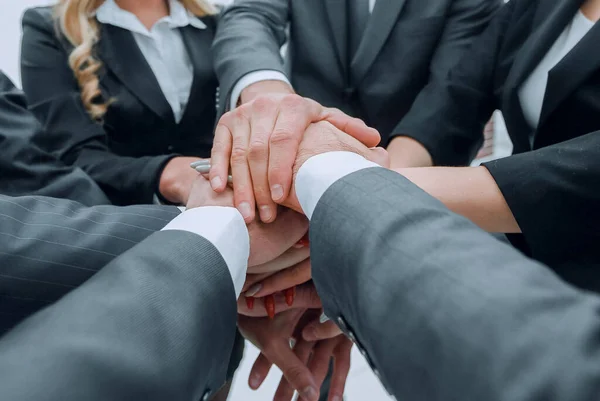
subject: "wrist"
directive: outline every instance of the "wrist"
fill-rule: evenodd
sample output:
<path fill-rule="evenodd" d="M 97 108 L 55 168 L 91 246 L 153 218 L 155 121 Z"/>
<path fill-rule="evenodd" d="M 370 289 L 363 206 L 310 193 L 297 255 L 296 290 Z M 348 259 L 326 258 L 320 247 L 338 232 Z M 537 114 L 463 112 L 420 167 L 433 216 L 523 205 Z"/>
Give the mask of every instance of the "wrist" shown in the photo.
<path fill-rule="evenodd" d="M 257 97 L 261 95 L 268 94 L 293 94 L 295 93 L 292 87 L 288 83 L 278 80 L 267 80 L 254 83 L 242 90 L 239 100 L 241 104 L 247 103 L 253 100 Z"/>
<path fill-rule="evenodd" d="M 195 179 L 199 174 L 188 166 L 194 161 L 199 160 L 199 158 L 187 157 L 175 157 L 166 164 L 162 172 L 159 180 L 158 191 L 160 196 L 170 203 L 185 205 L 187 202 L 189 193 Z"/>
<path fill-rule="evenodd" d="M 431 156 L 425 147 L 420 143 L 412 138 L 404 136 L 398 136 L 393 138 L 388 145 L 387 150 L 390 157 L 390 168 L 395 169 L 417 167 L 429 167 L 433 166 L 433 161 Z"/>

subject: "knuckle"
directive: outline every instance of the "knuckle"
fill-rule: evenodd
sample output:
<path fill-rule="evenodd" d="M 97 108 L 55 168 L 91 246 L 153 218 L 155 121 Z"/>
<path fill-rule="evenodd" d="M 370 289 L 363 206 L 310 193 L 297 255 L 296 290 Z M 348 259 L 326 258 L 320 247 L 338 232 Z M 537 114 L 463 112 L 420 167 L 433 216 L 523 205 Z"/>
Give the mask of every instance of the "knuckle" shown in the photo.
<path fill-rule="evenodd" d="M 273 132 L 270 141 L 273 146 L 277 146 L 286 145 L 296 141 L 294 135 L 293 131 L 287 128 L 276 128 Z"/>
<path fill-rule="evenodd" d="M 264 137 L 263 135 L 259 135 L 250 141 L 248 150 L 248 154 L 250 158 L 263 157 L 265 156 L 268 150 L 268 146 L 267 142 L 263 139 Z"/>
<path fill-rule="evenodd" d="M 304 104 L 304 98 L 296 94 L 291 94 L 284 96 L 281 101 L 281 104 L 283 108 L 292 108 L 294 109 L 300 107 Z"/>
<path fill-rule="evenodd" d="M 274 105 L 275 105 L 273 99 L 268 96 L 262 95 L 255 98 L 252 102 L 252 107 L 254 111 L 259 112 L 264 112 L 273 109 Z"/>
<path fill-rule="evenodd" d="M 239 164 L 246 163 L 247 156 L 247 152 L 245 147 L 238 145 L 234 145 L 232 149 L 231 156 L 231 160 L 232 164 Z"/>
<path fill-rule="evenodd" d="M 223 126 L 228 127 L 230 126 L 232 122 L 234 117 L 234 112 L 237 110 L 232 110 L 222 115 L 220 119 L 218 124 Z"/>
<path fill-rule="evenodd" d="M 292 365 L 286 367 L 283 370 L 285 373 L 286 378 L 292 383 L 296 382 L 300 380 L 304 377 L 305 373 L 304 369 L 298 365 L 294 364 L 290 364 Z"/>

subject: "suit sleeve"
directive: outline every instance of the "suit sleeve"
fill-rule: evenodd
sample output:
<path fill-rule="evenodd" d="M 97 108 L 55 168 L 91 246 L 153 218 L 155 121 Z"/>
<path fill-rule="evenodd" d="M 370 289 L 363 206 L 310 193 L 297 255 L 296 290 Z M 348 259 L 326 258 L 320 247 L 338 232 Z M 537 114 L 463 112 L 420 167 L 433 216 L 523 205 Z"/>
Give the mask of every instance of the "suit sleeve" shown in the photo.
<path fill-rule="evenodd" d="M 166 225 L 170 221 L 179 214 L 178 208 L 163 206 L 141 206 L 121 207 L 107 206 L 85 207 L 78 203 L 62 199 L 39 197 L 16 197 L 0 196 L 0 292 L 2 300 L 0 304 L 0 331 L 4 332 L 26 317 L 47 305 L 52 303 L 82 284 L 108 263 Z"/>
<path fill-rule="evenodd" d="M 494 77 L 498 62 L 497 57 L 514 8 L 514 2 L 510 2 L 494 14 L 487 28 L 473 42 L 469 50 L 463 51 L 469 41 L 468 34 L 475 34 L 484 27 L 490 16 L 490 12 L 497 6 L 497 2 L 479 2 L 478 7 L 468 8 L 470 1 L 453 2 L 451 15 L 442 40 L 432 62 L 432 75 L 429 83 L 421 92 L 409 112 L 395 129 L 390 140 L 397 136 L 405 136 L 413 138 L 424 146 L 432 157 L 434 165 L 447 166 L 455 166 L 468 165 L 475 156 L 482 143 L 484 127 L 497 106 L 494 91 Z M 458 64 L 456 56 L 461 58 Z"/>
<path fill-rule="evenodd" d="M 223 12 L 215 38 L 213 46 L 213 54 L 216 72 L 220 83 L 220 100 L 219 109 L 221 114 L 227 111 L 230 96 L 235 85 L 241 78 L 250 73 L 263 70 L 277 71 L 285 75 L 284 63 L 280 50 L 286 40 L 286 30 L 289 20 L 289 0 L 237 0 Z"/>
<path fill-rule="evenodd" d="M 107 400 L 123 401 L 136 400 L 205 400 L 225 383 L 227 366 L 234 341 L 237 317 L 234 290 L 226 265 L 219 252 L 210 242 L 195 234 L 179 231 L 158 232 L 109 264 L 90 280 L 55 304 L 32 316 L 0 340 L 0 383 L 3 399 L 15 401 L 40 399 L 52 401 Z"/>
<path fill-rule="evenodd" d="M 595 132 L 571 140 L 533 151 L 516 155 L 490 162 L 484 164 L 495 180 L 518 223 L 533 257 L 546 263 L 556 265 L 573 264 L 596 265 L 600 235 L 596 222 L 600 221 L 600 196 L 597 185 L 600 174 L 600 132 Z"/>
<path fill-rule="evenodd" d="M 337 181 L 323 195 L 311 219 L 311 249 L 312 275 L 328 316 L 336 321 L 366 353 L 367 358 L 386 387 L 398 400 L 581 401 L 594 400 L 600 392 L 600 343 L 599 297 L 573 288 L 562 281 L 548 268 L 524 257 L 519 252 L 479 229 L 468 220 L 451 212 L 441 204 L 398 174 L 381 168 L 360 170 Z"/>
<path fill-rule="evenodd" d="M 21 73 L 23 86 L 30 109 L 41 122 L 44 129 L 35 139 L 37 144 L 67 164 L 78 166 L 94 179 L 114 204 L 151 204 L 158 185 L 158 181 L 163 168 L 172 156 L 149 156 L 136 158 L 116 155 L 108 148 L 107 135 L 101 124 L 94 122 L 85 109 L 80 97 L 80 91 L 71 69 L 68 64 L 68 51 L 70 47 L 63 38 L 58 39 L 51 8 L 38 8 L 25 11 L 23 19 L 23 32 L 21 52 Z"/>

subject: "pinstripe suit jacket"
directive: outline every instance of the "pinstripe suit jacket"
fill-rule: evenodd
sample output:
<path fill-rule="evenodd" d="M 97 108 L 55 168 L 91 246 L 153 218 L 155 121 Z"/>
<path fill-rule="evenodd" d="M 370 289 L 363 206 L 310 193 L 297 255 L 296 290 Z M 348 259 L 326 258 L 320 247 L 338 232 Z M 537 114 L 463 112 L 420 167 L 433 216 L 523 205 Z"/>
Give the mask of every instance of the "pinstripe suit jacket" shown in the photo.
<path fill-rule="evenodd" d="M 234 338 L 237 317 L 234 287 L 225 262 L 214 245 L 198 235 L 180 231 L 165 231 L 154 234 L 110 263 L 87 282 L 52 305 L 26 320 L 0 339 L 0 387 L 3 401 L 45 400 L 50 401 L 168 401 L 206 401 L 224 382 Z M 98 229 L 99 224 L 115 226 L 106 215 L 111 209 L 81 210 L 63 208 L 53 217 L 47 207 L 34 207 L 40 200 L 30 199 L 20 205 L 35 210 L 28 215 L 45 214 L 45 224 L 33 218 L 27 221 L 45 233 L 55 230 L 64 231 L 65 223 L 58 225 L 59 214 L 66 220 L 74 219 L 70 227 L 86 233 L 86 227 L 96 227 L 95 240 L 106 243 L 108 238 L 127 237 L 128 225 L 135 225 L 141 218 L 160 221 L 169 214 L 151 214 L 146 208 L 129 209 L 121 215 L 120 227 Z M 88 263 L 63 260 L 53 265 L 52 269 L 75 269 L 71 265 L 89 268 L 95 264 L 93 260 Z M 75 245 L 86 247 L 91 245 L 75 241 L 68 250 L 71 254 Z M 31 230 L 25 229 L 22 236 L 31 235 Z M 90 233 L 81 236 L 92 239 Z M 99 222 L 90 225 L 91 219 Z"/>
<path fill-rule="evenodd" d="M 82 284 L 108 263 L 166 225 L 171 220 L 181 212 L 175 207 L 149 205 L 124 207 L 104 206 L 86 207 L 73 201 L 35 196 L 25 197 L 12 197 L 0 195 L 0 331 L 4 332 L 26 317 L 47 305 L 56 301 L 68 292 Z"/>

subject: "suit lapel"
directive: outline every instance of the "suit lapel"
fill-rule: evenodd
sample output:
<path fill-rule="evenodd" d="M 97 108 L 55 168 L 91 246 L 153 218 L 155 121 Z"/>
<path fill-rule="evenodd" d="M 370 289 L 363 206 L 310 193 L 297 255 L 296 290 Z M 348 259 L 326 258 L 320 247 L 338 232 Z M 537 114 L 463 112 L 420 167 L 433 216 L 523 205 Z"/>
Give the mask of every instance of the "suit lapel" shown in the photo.
<path fill-rule="evenodd" d="M 506 86 L 509 90 L 504 92 L 508 94 L 516 91 L 539 63 L 573 17 L 584 0 L 563 0 L 559 2 L 547 0 L 543 0 L 538 3 L 533 22 L 533 29 L 527 40 L 515 56 L 515 60 L 506 81 Z"/>
<path fill-rule="evenodd" d="M 368 24 L 362 41 L 351 64 L 351 69 L 355 86 L 359 84 L 365 76 L 371 66 L 382 49 L 385 43 L 396 23 L 406 0 L 377 0 Z"/>
<path fill-rule="evenodd" d="M 600 24 L 596 24 L 588 33 L 549 73 L 548 82 L 539 124 L 540 128 L 565 98 L 569 95 L 596 71 L 600 70 L 600 53 L 598 50 L 598 43 L 600 43 Z"/>
<path fill-rule="evenodd" d="M 122 83 L 144 104 L 159 116 L 165 120 L 174 122 L 173 112 L 163 93 L 153 72 L 137 45 L 133 36 L 129 31 L 108 24 L 103 26 L 100 40 L 98 44 L 99 57 L 108 69 L 113 72 Z"/>
<path fill-rule="evenodd" d="M 189 25 L 180 29 L 183 41 L 186 48 L 193 67 L 193 81 L 186 108 L 183 115 L 180 123 L 184 123 L 189 116 L 194 110 L 194 105 L 202 100 L 198 98 L 203 98 L 207 95 L 203 86 L 208 81 L 207 77 L 214 75 L 212 58 L 210 50 L 212 42 L 213 35 L 209 28 L 205 29 L 199 29 Z M 216 95 L 216 92 L 212 95 Z"/>
<path fill-rule="evenodd" d="M 324 1 L 330 23 L 332 33 L 337 51 L 340 66 L 345 75 L 348 71 L 347 34 L 347 22 L 348 18 L 347 11 L 347 4 L 346 0 L 322 0 Z"/>

